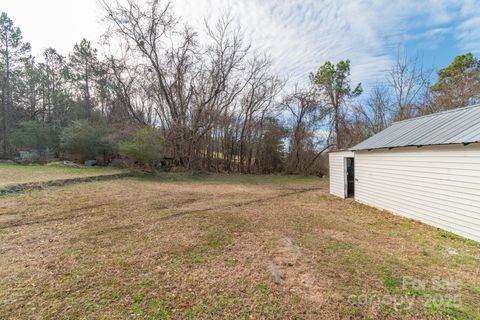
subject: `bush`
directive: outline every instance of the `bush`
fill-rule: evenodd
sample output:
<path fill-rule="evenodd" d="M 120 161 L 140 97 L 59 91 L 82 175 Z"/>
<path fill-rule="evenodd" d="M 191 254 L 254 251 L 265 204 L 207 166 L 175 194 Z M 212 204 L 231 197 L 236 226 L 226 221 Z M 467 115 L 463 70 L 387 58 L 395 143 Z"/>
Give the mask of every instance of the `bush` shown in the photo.
<path fill-rule="evenodd" d="M 162 139 L 159 131 L 153 127 L 146 127 L 137 131 L 132 141 L 123 141 L 118 144 L 118 152 L 133 161 L 151 170 L 155 168 L 161 159 L 162 145 Z"/>
<path fill-rule="evenodd" d="M 62 151 L 78 156 L 82 162 L 88 159 L 96 158 L 97 153 L 102 153 L 110 148 L 109 144 L 105 139 L 105 130 L 100 129 L 91 125 L 87 121 L 82 120 L 73 122 L 63 130 L 61 137 L 61 147 Z"/>
<path fill-rule="evenodd" d="M 17 129 L 13 130 L 10 139 L 11 143 L 17 148 L 24 148 L 33 149 L 39 151 L 44 151 L 53 147 L 54 139 L 53 135 L 50 129 L 42 123 L 37 121 L 27 121 L 21 123 Z"/>

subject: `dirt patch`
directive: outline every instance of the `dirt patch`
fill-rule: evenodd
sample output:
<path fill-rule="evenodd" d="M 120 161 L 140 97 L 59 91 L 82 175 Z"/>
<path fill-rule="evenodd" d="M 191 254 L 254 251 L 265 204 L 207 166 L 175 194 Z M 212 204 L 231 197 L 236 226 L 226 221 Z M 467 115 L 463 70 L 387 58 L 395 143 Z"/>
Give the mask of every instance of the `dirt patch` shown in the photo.
<path fill-rule="evenodd" d="M 273 282 L 278 285 L 281 290 L 285 290 L 296 295 L 304 297 L 317 304 L 321 304 L 325 302 L 325 283 L 322 283 L 311 271 L 302 255 L 302 251 L 297 241 L 290 238 L 282 238 L 275 253 L 271 258 L 270 263 L 270 268 Z"/>

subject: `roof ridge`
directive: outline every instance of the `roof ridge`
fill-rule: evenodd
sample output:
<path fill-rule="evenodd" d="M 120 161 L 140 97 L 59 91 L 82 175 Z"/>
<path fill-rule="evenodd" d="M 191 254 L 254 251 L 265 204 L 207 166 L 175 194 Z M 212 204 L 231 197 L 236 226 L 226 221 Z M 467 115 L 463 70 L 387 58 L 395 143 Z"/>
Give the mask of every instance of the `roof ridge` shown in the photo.
<path fill-rule="evenodd" d="M 464 107 L 446 110 L 434 113 L 416 117 L 411 118 L 403 120 L 393 122 L 392 125 L 398 123 L 407 122 L 423 118 L 431 117 L 443 114 L 455 112 L 459 112 L 464 110 L 469 109 L 480 107 L 480 104 L 474 104 L 472 105 L 466 106 Z"/>

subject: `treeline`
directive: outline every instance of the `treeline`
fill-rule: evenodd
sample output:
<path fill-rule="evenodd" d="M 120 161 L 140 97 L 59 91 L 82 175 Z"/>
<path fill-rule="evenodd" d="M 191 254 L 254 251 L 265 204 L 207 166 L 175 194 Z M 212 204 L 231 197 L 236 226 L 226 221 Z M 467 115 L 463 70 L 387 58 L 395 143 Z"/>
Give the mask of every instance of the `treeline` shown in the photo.
<path fill-rule="evenodd" d="M 370 90 L 367 97 L 362 96 L 362 86 L 350 84 L 350 62 L 326 63 L 310 76 L 310 86 L 293 87 L 274 73 L 268 57 L 256 51 L 246 41 L 240 29 L 225 17 L 199 31 L 183 24 L 175 17 L 170 3 L 154 1 L 147 5 L 130 0 L 123 4 L 102 2 L 107 27 L 101 42 L 101 55 L 86 38 L 77 43 L 70 54 L 64 56 L 52 48 L 46 49 L 40 62 L 31 55 L 29 43 L 23 40 L 21 32 L 4 12 L 0 17 L 0 119 L 1 158 L 13 158 L 22 150 L 35 150 L 40 156 L 81 160 L 98 158 L 107 164 L 120 158 L 151 170 L 159 167 L 224 172 L 325 174 L 325 151 L 346 148 L 383 129 L 393 121 L 455 107 L 461 107 L 477 101 L 480 95 L 480 62 L 470 54 L 460 56 L 448 67 L 438 72 L 438 82 L 430 85 L 432 70 L 425 70 L 418 60 L 401 56 L 394 67 L 386 73 L 385 82 Z"/>

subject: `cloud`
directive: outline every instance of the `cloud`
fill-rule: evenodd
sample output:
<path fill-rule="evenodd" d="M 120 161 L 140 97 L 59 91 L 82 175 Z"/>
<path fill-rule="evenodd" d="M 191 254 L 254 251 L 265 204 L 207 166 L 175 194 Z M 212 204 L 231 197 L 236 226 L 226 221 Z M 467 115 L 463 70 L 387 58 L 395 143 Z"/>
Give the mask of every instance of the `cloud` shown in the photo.
<path fill-rule="evenodd" d="M 429 48 L 436 48 L 442 40 L 449 36 L 458 40 L 459 50 L 470 50 L 476 52 L 480 49 L 480 13 L 475 1 L 462 2 L 445 0 L 416 1 L 412 0 L 397 1 L 385 0 L 376 1 L 370 0 L 343 1 L 333 0 L 245 0 L 241 1 L 225 0 L 198 0 L 194 2 L 186 0 L 178 0 L 174 3 L 179 12 L 189 24 L 200 26 L 206 14 L 211 21 L 223 13 L 228 13 L 240 23 L 256 49 L 269 53 L 274 62 L 275 69 L 281 76 L 289 78 L 291 83 L 307 83 L 309 73 L 314 71 L 327 60 L 335 62 L 344 59 L 350 59 L 352 64 L 352 78 L 354 82 L 363 82 L 366 87 L 384 79 L 384 73 L 393 63 L 399 48 L 407 46 L 409 42 L 419 41 Z"/>
<path fill-rule="evenodd" d="M 327 60 L 336 61 L 344 59 L 351 59 L 353 68 L 352 73 L 355 82 L 362 81 L 375 75 L 387 67 L 392 61 L 384 42 L 385 36 L 379 33 L 379 28 L 367 14 L 359 14 L 359 12 L 369 12 L 363 3 L 347 4 L 337 1 L 319 1 L 309 0 L 305 1 L 273 0 L 260 1 L 256 0 L 232 1 L 198 0 L 194 4 L 179 0 L 175 2 L 178 12 L 183 15 L 188 23 L 199 25 L 202 21 L 201 16 L 207 11 L 211 20 L 222 12 L 227 12 L 241 24 L 255 48 L 261 51 L 268 52 L 273 60 L 276 70 L 281 76 L 290 78 L 290 82 L 307 83 L 309 72 L 313 72 Z M 395 39 L 395 33 L 390 31 L 390 40 Z"/>
<path fill-rule="evenodd" d="M 480 6 L 477 1 L 465 1 L 460 9 L 460 13 L 458 19 L 459 22 L 457 28 L 456 36 L 459 41 L 465 50 L 466 51 L 470 51 L 474 53 L 480 53 Z"/>
<path fill-rule="evenodd" d="M 399 47 L 415 48 L 419 47 L 440 49 L 447 41 L 459 53 L 470 51 L 480 54 L 480 7 L 477 0 L 404 0 L 400 1 L 384 0 L 189 0 L 171 0 L 174 6 L 184 22 L 198 28 L 203 28 L 203 19 L 213 21 L 224 13 L 229 13 L 244 29 L 253 46 L 259 50 L 270 54 L 274 62 L 275 71 L 283 77 L 288 77 L 291 83 L 307 83 L 309 73 L 314 71 L 327 60 L 335 62 L 344 59 L 350 59 L 352 64 L 352 81 L 361 82 L 367 87 L 384 79 L 384 71 L 390 67 L 395 60 Z M 35 53 L 41 53 L 45 47 L 53 46 L 65 54 L 83 37 L 87 37 L 95 44 L 105 25 L 98 24 L 101 11 L 95 0 L 67 3 L 63 0 L 32 1 L 27 11 L 23 2 L 16 0 L 2 0 L 3 10 L 10 14 L 17 25 L 24 31 L 25 39 L 32 42 Z"/>

